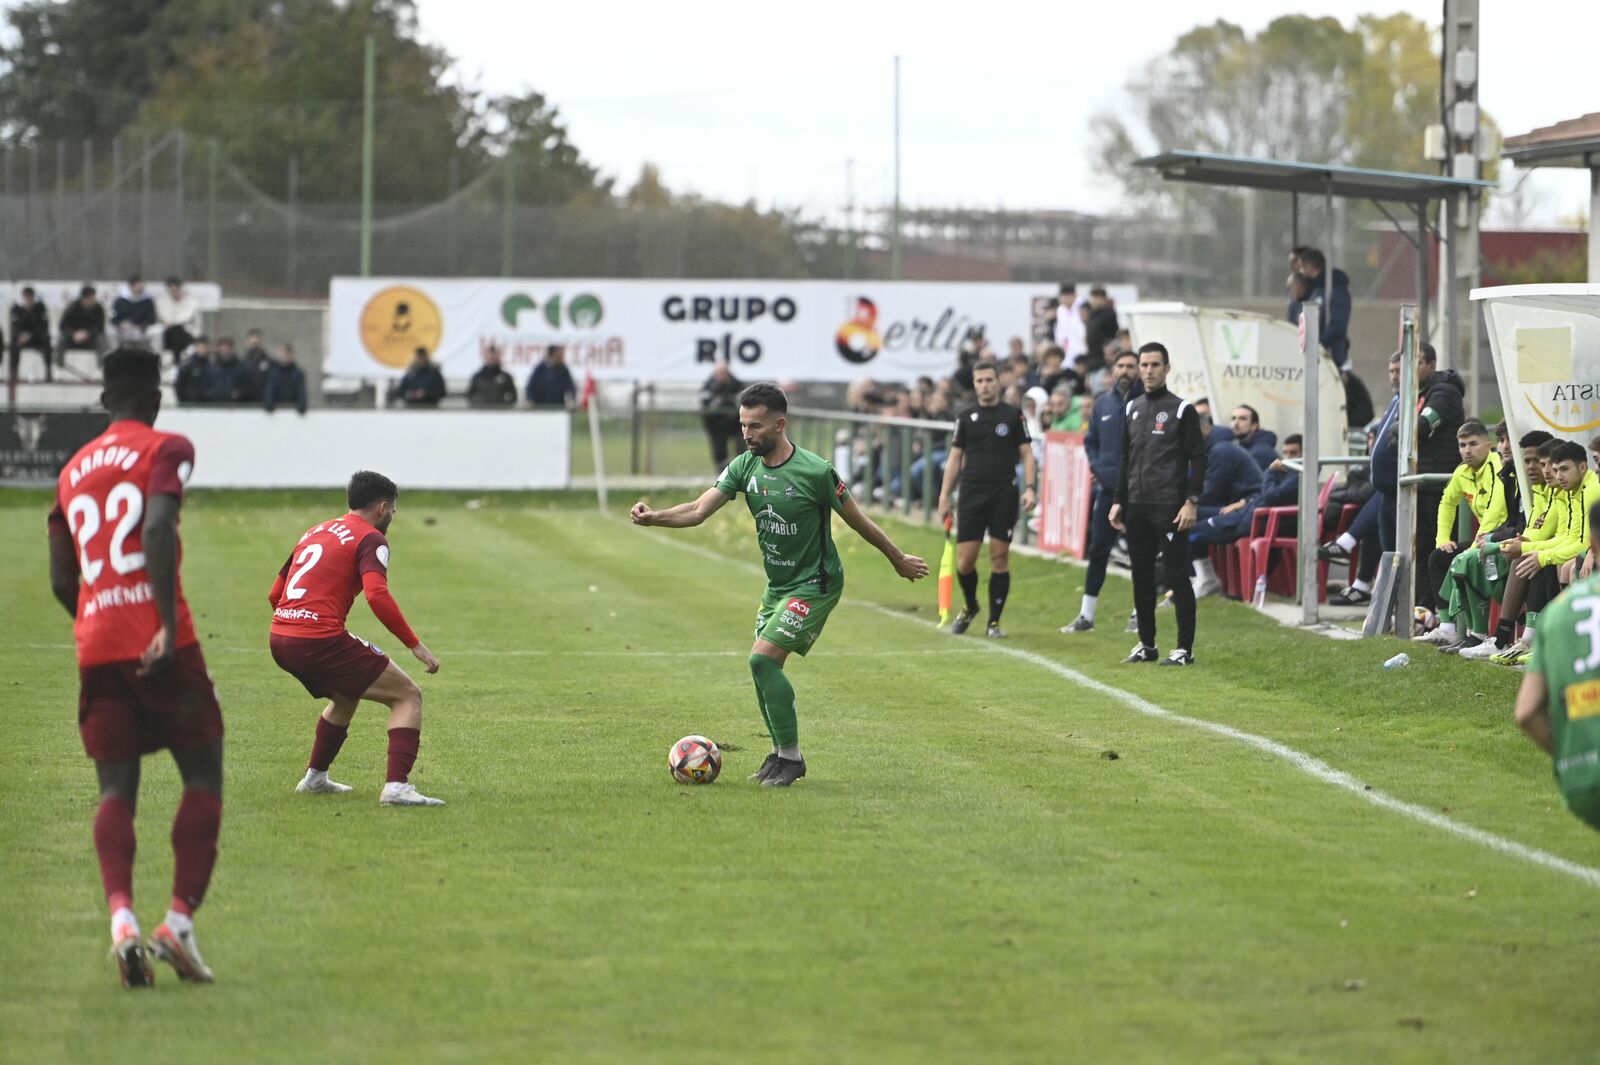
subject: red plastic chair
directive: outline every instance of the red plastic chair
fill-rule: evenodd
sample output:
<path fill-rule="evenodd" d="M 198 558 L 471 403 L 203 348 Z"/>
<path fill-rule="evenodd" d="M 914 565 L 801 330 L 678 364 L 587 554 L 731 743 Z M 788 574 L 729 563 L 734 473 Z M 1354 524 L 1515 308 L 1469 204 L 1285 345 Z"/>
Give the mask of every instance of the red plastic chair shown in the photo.
<path fill-rule="evenodd" d="M 1298 506 L 1281 506 L 1257 509 L 1252 516 L 1252 524 L 1249 536 L 1237 542 L 1241 586 L 1252 596 L 1257 578 L 1263 574 L 1268 574 L 1269 586 L 1277 595 L 1294 595 L 1298 565 L 1293 564 L 1285 571 L 1281 566 L 1275 573 L 1269 567 L 1273 551 L 1286 552 L 1289 559 L 1297 561 L 1298 536 L 1281 534 L 1280 526 L 1284 519 L 1298 517 Z M 1320 527 L 1320 519 L 1337 478 L 1331 475 L 1319 490 L 1317 516 Z M 1326 567 L 1325 562 L 1319 566 L 1319 578 L 1325 578 Z M 1341 523 L 1349 520 L 1341 513 Z"/>

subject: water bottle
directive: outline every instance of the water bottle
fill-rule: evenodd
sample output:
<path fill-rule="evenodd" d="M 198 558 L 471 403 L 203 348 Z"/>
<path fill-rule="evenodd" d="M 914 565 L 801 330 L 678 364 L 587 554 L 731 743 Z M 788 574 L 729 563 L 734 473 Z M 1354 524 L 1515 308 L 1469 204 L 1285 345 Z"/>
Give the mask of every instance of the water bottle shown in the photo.
<path fill-rule="evenodd" d="M 1385 661 L 1382 668 L 1385 670 L 1391 670 L 1403 667 L 1408 665 L 1410 661 L 1409 655 L 1405 653 L 1400 653 Z"/>
<path fill-rule="evenodd" d="M 1266 604 L 1267 586 L 1267 579 L 1265 574 L 1259 575 L 1255 583 L 1252 599 L 1252 603 L 1255 608 L 1259 610 L 1264 608 Z"/>
<path fill-rule="evenodd" d="M 1487 580 L 1494 583 L 1498 578 L 1497 551 L 1486 551 L 1482 554 L 1484 574 Z"/>

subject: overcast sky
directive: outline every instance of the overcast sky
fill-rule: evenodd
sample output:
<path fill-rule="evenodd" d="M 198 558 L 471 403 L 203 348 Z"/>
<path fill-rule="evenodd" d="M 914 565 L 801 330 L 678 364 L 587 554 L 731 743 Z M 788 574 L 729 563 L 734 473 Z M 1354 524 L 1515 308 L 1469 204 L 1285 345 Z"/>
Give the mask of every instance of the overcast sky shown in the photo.
<path fill-rule="evenodd" d="M 1174 0 L 1138 0 L 1086 5 L 999 0 L 957 6 L 826 0 L 803 5 L 702 0 L 668 3 L 508 4 L 501 0 L 416 0 L 424 36 L 458 58 L 460 80 L 498 93 L 537 89 L 558 105 L 580 150 L 603 170 L 629 185 L 645 161 L 657 163 L 669 187 L 835 215 L 852 185 L 858 205 L 887 204 L 892 192 L 893 56 L 902 56 L 902 190 L 907 204 L 1033 207 L 1103 211 L 1116 205 L 1116 190 L 1090 172 L 1089 116 L 1126 104 L 1125 84 L 1187 29 L 1223 14 L 1254 33 L 1276 16 L 1298 10 L 1282 0 L 1234 0 L 1211 8 Z M 1480 100 L 1509 135 L 1600 108 L 1594 48 L 1600 37 L 1600 4 L 1585 0 L 1560 4 L 1562 29 L 1508 0 L 1483 0 Z M 1529 179 L 1539 223 L 1587 208 L 1587 174 L 1546 171 Z M 1443 3 L 1328 1 L 1308 13 L 1335 16 L 1348 25 L 1358 13 L 1404 10 L 1437 25 Z"/>

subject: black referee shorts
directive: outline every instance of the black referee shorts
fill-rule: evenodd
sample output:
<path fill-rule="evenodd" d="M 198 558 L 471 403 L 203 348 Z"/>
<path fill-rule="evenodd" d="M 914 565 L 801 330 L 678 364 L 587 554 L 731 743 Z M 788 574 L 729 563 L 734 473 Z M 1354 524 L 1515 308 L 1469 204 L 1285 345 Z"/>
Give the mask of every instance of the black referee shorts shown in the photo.
<path fill-rule="evenodd" d="M 961 486 L 956 518 L 956 538 L 959 543 L 982 541 L 986 531 L 991 539 L 1010 543 L 1020 511 L 1020 495 L 1014 483 L 994 486 Z"/>

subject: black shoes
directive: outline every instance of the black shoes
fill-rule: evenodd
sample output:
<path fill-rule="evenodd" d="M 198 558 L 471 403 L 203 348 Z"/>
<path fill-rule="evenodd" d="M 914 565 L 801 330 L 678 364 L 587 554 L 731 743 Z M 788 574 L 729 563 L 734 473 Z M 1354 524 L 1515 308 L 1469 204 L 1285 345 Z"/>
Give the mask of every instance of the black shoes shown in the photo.
<path fill-rule="evenodd" d="M 975 618 L 975 613 L 963 609 L 951 623 L 949 631 L 952 635 L 960 635 L 965 633 Z"/>
<path fill-rule="evenodd" d="M 1173 650 L 1165 660 L 1161 661 L 1162 666 L 1187 666 L 1195 664 L 1194 655 L 1188 650 L 1179 648 Z"/>
<path fill-rule="evenodd" d="M 1002 630 L 998 623 L 992 621 L 987 624 L 986 635 L 989 638 L 1006 638 L 1007 634 Z"/>
<path fill-rule="evenodd" d="M 1123 660 L 1125 664 L 1132 663 L 1154 663 L 1160 660 L 1159 650 L 1153 647 L 1140 644 L 1135 647 L 1128 657 Z"/>
<path fill-rule="evenodd" d="M 1318 560 L 1336 564 L 1349 564 L 1351 557 L 1350 552 L 1337 542 L 1333 541 L 1319 546 L 1317 553 Z"/>
<path fill-rule="evenodd" d="M 774 771 L 780 758 L 776 751 L 769 753 L 759 768 L 746 779 L 762 782 Z"/>
<path fill-rule="evenodd" d="M 804 760 L 790 760 L 774 755 L 776 759 L 776 766 L 761 782 L 761 787 L 788 787 L 806 774 L 806 766 Z"/>

